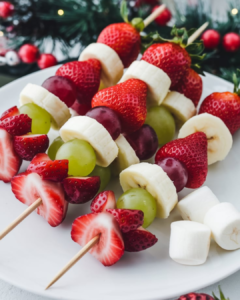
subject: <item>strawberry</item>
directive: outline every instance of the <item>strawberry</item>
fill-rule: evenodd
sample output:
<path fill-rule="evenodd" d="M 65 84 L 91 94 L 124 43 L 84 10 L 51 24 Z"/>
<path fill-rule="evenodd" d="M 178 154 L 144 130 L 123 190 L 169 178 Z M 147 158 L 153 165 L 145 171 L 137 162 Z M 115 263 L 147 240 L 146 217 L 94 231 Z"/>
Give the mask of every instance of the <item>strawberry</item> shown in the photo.
<path fill-rule="evenodd" d="M 181 296 L 181 297 L 176 300 L 214 300 L 214 298 L 206 294 L 189 293 L 189 294 Z"/>
<path fill-rule="evenodd" d="M 86 115 L 86 114 L 90 109 L 91 111 L 91 105 L 80 104 L 77 100 L 76 100 L 72 106 L 71 107 L 77 114 L 82 116 Z"/>
<path fill-rule="evenodd" d="M 133 132 L 139 129 L 144 123 L 146 118 L 147 112 L 146 104 L 147 92 L 147 85 L 143 81 L 136 79 L 130 79 L 126 81 L 115 86 L 104 89 L 100 91 L 96 94 L 92 100 L 92 107 L 103 106 L 109 107 L 117 113 L 122 123 L 122 129 L 124 133 L 128 133 Z"/>
<path fill-rule="evenodd" d="M 69 203 L 78 204 L 84 203 L 90 201 L 97 193 L 100 187 L 100 177 L 98 176 L 95 176 L 91 177 L 71 177 L 65 178 L 62 182 L 66 197 L 66 199 Z"/>
<path fill-rule="evenodd" d="M 32 172 L 39 174 L 42 178 L 44 180 L 48 180 L 58 182 L 62 182 L 68 175 L 68 160 L 56 160 L 52 161 L 48 156 L 47 154 L 43 153 L 39 154 L 37 154 L 33 159 L 27 169 L 27 171 Z"/>
<path fill-rule="evenodd" d="M 179 83 L 175 86 L 173 90 L 185 95 L 185 97 L 186 97 L 192 100 L 195 106 L 197 106 L 200 100 L 202 94 L 203 86 L 202 79 L 199 75 L 199 74 L 194 71 L 193 69 L 189 68 L 187 73 Z"/>
<path fill-rule="evenodd" d="M 61 224 L 65 218 L 68 206 L 68 202 L 66 202 L 64 196 L 64 192 L 60 184 L 49 181 L 42 180 L 38 174 L 34 173 L 25 172 L 15 176 L 11 182 L 12 190 L 16 198 L 23 203 L 29 206 L 33 203 L 39 198 L 43 199 L 42 200 L 42 204 L 37 208 L 37 214 L 41 215 L 53 228 Z"/>
<path fill-rule="evenodd" d="M 158 43 L 154 44 L 147 49 L 143 54 L 142 59 L 155 66 L 161 69 L 170 77 L 171 81 L 171 89 L 173 89 L 187 73 L 191 65 L 191 58 L 187 51 L 178 44 L 172 43 L 166 42 L 168 43 Z"/>
<path fill-rule="evenodd" d="M 154 235 L 148 231 L 141 227 L 136 230 L 133 230 L 126 233 L 123 233 L 123 238 L 125 246 L 125 251 L 132 252 L 137 252 L 145 250 L 148 248 L 152 247 L 153 245 L 157 243 L 158 240 L 155 235 Z"/>
<path fill-rule="evenodd" d="M 204 113 L 208 113 L 220 118 L 226 125 L 232 134 L 234 134 L 240 127 L 240 97 L 235 93 L 227 92 L 219 93 L 215 92 L 205 98 L 203 102 L 200 107 L 199 114 Z"/>
<path fill-rule="evenodd" d="M 188 173 L 188 179 L 186 187 L 194 189 L 202 186 L 206 179 L 208 171 L 207 148 L 207 138 L 205 133 L 201 132 L 197 132 L 190 135 L 185 138 L 177 139 L 166 144 L 161 148 L 158 151 L 155 158 L 155 162 L 157 163 L 165 158 L 172 157 L 182 162 L 187 169 Z"/>
<path fill-rule="evenodd" d="M 126 233 L 127 232 L 134 230 L 143 225 L 144 219 L 144 215 L 142 211 L 140 210 L 119 209 L 118 209 L 106 209 L 106 212 L 110 213 L 114 216 L 118 223 L 122 232 Z"/>
<path fill-rule="evenodd" d="M 17 115 L 0 120 L 0 128 L 3 128 L 8 131 L 7 132 L 13 136 L 18 136 L 26 134 L 32 131 L 31 130 L 32 119 L 27 116 L 29 115 L 23 114 L 19 114 L 21 115 Z"/>
<path fill-rule="evenodd" d="M 91 248 L 90 253 L 96 258 L 105 266 L 110 266 L 116 263 L 121 258 L 124 253 L 124 244 L 119 226 L 116 220 L 111 214 L 103 212 L 104 213 L 93 213 L 79 217 L 73 222 L 71 234 L 72 239 L 76 242 L 82 246 L 86 245 L 90 240 L 99 235 L 99 240 L 97 244 Z"/>
<path fill-rule="evenodd" d="M 117 24 L 112 24 L 106 27 L 100 34 L 97 41 L 99 43 L 105 44 L 114 50 L 119 56 L 125 68 L 128 68 L 132 62 L 136 60 L 140 52 L 141 46 L 141 40 L 139 32 L 130 24 L 126 23 L 115 23 Z"/>
<path fill-rule="evenodd" d="M 12 138 L 10 134 L 4 129 L 0 128 L 0 180 L 4 181 L 6 183 L 10 182 L 13 176 L 15 176 L 18 172 L 20 168 L 22 161 L 20 157 L 15 153 L 12 141 Z"/>
<path fill-rule="evenodd" d="M 23 159 L 29 161 L 33 159 L 35 155 L 39 153 L 43 153 L 48 149 L 49 143 L 49 139 L 47 135 L 42 134 L 38 134 L 36 135 L 29 135 L 15 136 L 13 140 L 14 149 L 19 156 Z"/>
<path fill-rule="evenodd" d="M 100 79 L 101 65 L 99 61 L 95 59 L 90 59 L 86 61 L 76 61 L 67 63 L 62 66 L 56 71 L 56 75 L 66 77 L 74 82 L 77 88 L 77 99 L 81 104 L 90 105 L 91 101 L 93 97 L 97 92 L 100 84 Z"/>
<path fill-rule="evenodd" d="M 18 110 L 17 106 L 14 106 L 4 112 L 1 117 L 0 120 L 3 120 L 9 117 L 15 116 L 20 114 L 19 110 Z"/>
<path fill-rule="evenodd" d="M 100 193 L 93 199 L 93 200 L 90 207 L 91 211 L 97 213 L 101 212 L 105 212 L 108 209 L 115 209 L 116 207 L 116 199 L 113 191 L 104 191 Z"/>

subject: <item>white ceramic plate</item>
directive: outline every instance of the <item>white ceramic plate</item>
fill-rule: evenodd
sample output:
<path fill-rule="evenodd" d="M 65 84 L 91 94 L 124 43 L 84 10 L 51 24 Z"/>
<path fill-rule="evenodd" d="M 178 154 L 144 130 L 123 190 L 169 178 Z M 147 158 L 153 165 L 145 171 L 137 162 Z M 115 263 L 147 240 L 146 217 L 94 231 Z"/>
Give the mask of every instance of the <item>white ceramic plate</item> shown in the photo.
<path fill-rule="evenodd" d="M 119 299 L 130 300 L 142 300 L 165 299 L 179 296 L 187 292 L 194 291 L 216 282 L 226 277 L 240 269 L 240 251 L 231 252 L 223 251 L 214 243 L 212 244 L 210 254 L 206 264 L 196 267 L 190 267 L 179 265 L 172 261 L 168 256 L 170 226 L 171 222 L 180 219 L 175 211 L 168 220 L 156 220 L 148 229 L 158 237 L 158 242 L 154 247 L 139 253 L 125 253 L 123 257 L 116 265 L 107 268 L 102 266 L 95 258 L 88 254 L 51 288 L 47 291 L 43 291 L 45 287 L 53 277 L 79 250 L 80 246 L 72 241 L 70 235 L 71 225 L 74 219 L 82 214 L 90 212 L 89 204 L 81 206 L 70 206 L 67 217 L 63 224 L 56 228 L 51 228 L 46 221 L 34 213 L 30 216 L 10 234 L 0 242 L 0 278 L 14 285 L 31 292 L 56 299 L 80 300 L 115 300 Z M 221 201 L 228 201 L 232 203 L 240 210 L 240 131 L 234 137 L 234 146 L 229 156 L 222 162 L 210 166 L 206 184 L 214 191 Z M 43 71 L 37 72 L 18 80 L 0 89 L 0 112 L 4 111 L 10 107 L 17 104 L 20 91 L 28 82 L 40 84 L 47 78 L 55 73 L 56 67 Z M 23 211 L 26 207 L 15 199 L 11 191 L 10 185 L 0 182 L 0 230 L 4 228 Z M 204 79 L 204 91 L 203 98 L 215 91 L 232 90 L 232 84 L 211 75 L 207 75 Z M 109 185 L 119 196 L 122 192 L 117 180 Z M 180 198 L 191 191 L 186 190 L 181 193 Z M 26 163 L 22 167 L 22 172 L 26 167 Z"/>

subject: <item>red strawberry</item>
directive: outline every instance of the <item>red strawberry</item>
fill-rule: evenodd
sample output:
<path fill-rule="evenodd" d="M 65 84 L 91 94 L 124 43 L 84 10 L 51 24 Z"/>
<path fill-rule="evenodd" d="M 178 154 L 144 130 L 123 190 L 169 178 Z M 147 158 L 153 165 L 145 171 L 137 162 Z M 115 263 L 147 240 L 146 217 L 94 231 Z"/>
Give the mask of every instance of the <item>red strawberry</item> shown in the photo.
<path fill-rule="evenodd" d="M 220 118 L 226 125 L 232 134 L 234 134 L 240 127 L 240 98 L 237 94 L 229 92 L 218 93 L 216 92 L 210 95 L 205 99 L 201 105 L 199 112 L 199 114 L 204 113 L 208 113 Z"/>
<path fill-rule="evenodd" d="M 177 44 L 171 43 L 157 43 L 149 47 L 143 54 L 142 59 L 155 66 L 163 70 L 170 78 L 172 82 L 171 88 L 174 88 L 187 73 L 191 65 L 191 59 L 187 51 L 183 48 Z"/>
<path fill-rule="evenodd" d="M 91 211 L 97 213 L 101 212 L 105 212 L 108 209 L 112 209 L 116 208 L 116 199 L 113 191 L 103 191 L 96 196 L 92 202 L 90 207 Z"/>
<path fill-rule="evenodd" d="M 13 136 L 17 136 L 24 135 L 32 131 L 31 130 L 32 119 L 27 116 L 29 115 L 23 114 L 19 114 L 21 115 L 17 115 L 0 120 L 0 128 L 3 128 L 8 131 L 7 132 Z"/>
<path fill-rule="evenodd" d="M 152 247 L 153 245 L 157 243 L 158 240 L 155 235 L 154 235 L 148 231 L 141 227 L 136 230 L 133 230 L 126 233 L 123 233 L 123 238 L 125 246 L 125 251 L 132 252 L 137 252 L 145 250 L 148 248 Z"/>
<path fill-rule="evenodd" d="M 68 206 L 68 202 L 66 202 L 64 196 L 64 192 L 60 184 L 49 181 L 42 180 L 38 174 L 34 173 L 24 172 L 14 177 L 11 182 L 12 190 L 16 198 L 23 203 L 29 206 L 39 198 L 41 198 L 43 203 L 37 209 L 37 213 L 43 217 L 53 228 L 61 224 L 65 218 Z"/>
<path fill-rule="evenodd" d="M 0 120 L 3 120 L 9 117 L 15 116 L 20 114 L 19 110 L 18 110 L 17 106 L 14 106 L 4 112 L 2 115 Z"/>
<path fill-rule="evenodd" d="M 114 216 L 118 223 L 122 232 L 125 233 L 138 228 L 143 225 L 144 219 L 144 215 L 142 211 L 140 210 L 119 209 L 106 209 L 106 212 L 110 213 Z"/>
<path fill-rule="evenodd" d="M 100 79 L 101 65 L 99 61 L 95 59 L 90 59 L 86 61 L 76 61 L 67 63 L 62 66 L 57 70 L 56 75 L 62 76 L 68 78 L 74 82 L 77 87 L 77 98 L 80 104 L 90 105 L 91 101 L 93 97 L 97 92 L 100 84 Z"/>
<path fill-rule="evenodd" d="M 141 44 L 141 40 L 139 32 L 130 24 L 124 23 L 115 23 L 117 24 L 112 24 L 106 27 L 100 34 L 97 41 L 99 43 L 105 44 L 114 50 L 119 56 L 125 68 L 128 68 L 132 62 L 136 60 L 140 52 Z"/>
<path fill-rule="evenodd" d="M 19 156 L 23 159 L 29 161 L 33 159 L 35 155 L 39 153 L 43 153 L 48 149 L 49 143 L 49 139 L 47 135 L 42 134 L 38 134 L 36 135 L 31 135 L 15 136 L 13 140 L 14 149 Z"/>
<path fill-rule="evenodd" d="M 188 98 L 192 100 L 195 106 L 197 106 L 200 100 L 202 94 L 203 86 L 202 79 L 199 75 L 199 74 L 194 71 L 194 70 L 190 68 L 189 67 L 188 72 L 178 84 L 179 85 L 175 86 L 173 90 L 185 95 Z"/>
<path fill-rule="evenodd" d="M 49 180 L 57 182 L 62 182 L 68 175 L 68 160 L 56 160 L 52 161 L 48 156 L 47 154 L 43 153 L 39 154 L 37 154 L 31 162 L 27 169 L 27 171 L 32 172 L 39 174 L 42 178 L 44 180 Z"/>
<path fill-rule="evenodd" d="M 214 298 L 210 296 L 205 294 L 189 293 L 189 294 L 181 296 L 181 297 L 176 300 L 214 300 Z"/>
<path fill-rule="evenodd" d="M 16 154 L 13 147 L 12 138 L 10 134 L 5 130 L 0 128 L 0 180 L 4 181 L 6 183 L 10 182 L 13 176 L 15 176 L 18 172 L 20 168 L 22 161 L 20 157 Z"/>
<path fill-rule="evenodd" d="M 86 114 L 90 109 L 91 111 L 91 105 L 90 105 L 81 104 L 76 100 L 72 106 L 71 107 L 72 109 L 76 111 L 77 114 L 82 116 L 86 115 Z"/>
<path fill-rule="evenodd" d="M 100 91 L 96 94 L 92 100 L 92 107 L 103 106 L 109 107 L 117 113 L 121 119 L 123 132 L 127 133 L 137 131 L 144 123 L 146 118 L 147 112 L 146 104 L 147 92 L 147 85 L 143 81 L 136 79 L 130 79 L 126 81 L 115 86 L 104 89 Z"/>
<path fill-rule="evenodd" d="M 69 203 L 78 204 L 84 203 L 90 201 L 97 193 L 100 187 L 100 178 L 99 176 L 96 176 L 92 177 L 71 177 L 65 178 L 62 182 L 66 197 L 66 199 Z"/>
<path fill-rule="evenodd" d="M 178 160 L 184 164 L 187 169 L 188 173 L 188 179 L 186 187 L 194 189 L 202 186 L 206 179 L 208 171 L 207 148 L 207 138 L 205 133 L 201 132 L 197 132 L 193 134 L 181 139 L 177 139 L 168 143 L 158 150 L 155 159 L 156 163 L 165 158 L 172 157 Z"/>
<path fill-rule="evenodd" d="M 96 258 L 105 266 L 110 266 L 114 264 L 121 258 L 124 253 L 124 244 L 119 226 L 116 220 L 110 213 L 97 213 L 99 214 L 93 213 L 82 216 L 76 219 L 73 224 L 71 234 L 73 240 L 82 246 L 86 245 L 90 240 L 99 235 L 99 241 L 89 252 Z"/>

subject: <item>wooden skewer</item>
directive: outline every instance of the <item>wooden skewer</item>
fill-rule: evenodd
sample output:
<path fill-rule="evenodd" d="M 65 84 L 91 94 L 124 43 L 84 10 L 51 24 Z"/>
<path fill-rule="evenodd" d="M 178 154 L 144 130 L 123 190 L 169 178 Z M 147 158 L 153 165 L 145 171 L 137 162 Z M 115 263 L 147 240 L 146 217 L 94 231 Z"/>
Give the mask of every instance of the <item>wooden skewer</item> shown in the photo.
<path fill-rule="evenodd" d="M 42 204 L 42 200 L 43 199 L 39 198 L 24 211 L 18 218 L 14 221 L 4 230 L 0 233 L 0 240 L 2 239 L 10 232 L 19 224 L 29 215 L 38 207 Z"/>
<path fill-rule="evenodd" d="M 45 289 L 46 290 L 50 287 L 57 281 L 73 266 L 91 249 L 94 245 L 98 243 L 100 236 L 100 234 L 92 239 L 81 249 L 79 253 L 77 253 L 65 267 L 61 270 L 49 284 Z"/>
<path fill-rule="evenodd" d="M 188 40 L 188 45 L 194 42 L 203 32 L 208 26 L 209 24 L 209 22 L 206 22 L 191 35 Z"/>
<path fill-rule="evenodd" d="M 159 6 L 159 8 L 157 9 L 152 13 L 143 21 L 144 23 L 145 28 L 152 22 L 165 10 L 166 6 L 167 5 L 162 4 L 164 5 Z"/>

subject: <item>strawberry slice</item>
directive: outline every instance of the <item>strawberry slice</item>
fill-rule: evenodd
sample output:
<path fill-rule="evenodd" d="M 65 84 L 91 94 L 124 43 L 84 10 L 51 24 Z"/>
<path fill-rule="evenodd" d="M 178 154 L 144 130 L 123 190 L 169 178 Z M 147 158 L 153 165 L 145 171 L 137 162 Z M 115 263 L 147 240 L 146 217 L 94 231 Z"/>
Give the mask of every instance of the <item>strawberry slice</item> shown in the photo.
<path fill-rule="evenodd" d="M 15 116 L 20 114 L 19 110 L 18 110 L 17 106 L 14 106 L 12 107 L 3 113 L 0 119 L 1 120 L 3 120 L 9 117 Z"/>
<path fill-rule="evenodd" d="M 116 199 L 113 191 L 103 191 L 96 196 L 92 202 L 90 207 L 91 211 L 96 213 L 101 212 L 105 212 L 107 208 L 108 209 L 112 209 L 116 208 Z"/>
<path fill-rule="evenodd" d="M 49 139 L 47 135 L 42 134 L 38 134 L 36 135 L 29 135 L 15 136 L 13 140 L 13 142 L 14 148 L 16 152 L 21 158 L 25 160 L 30 161 L 34 158 L 34 156 L 40 153 L 44 153 L 48 148 L 49 144 Z"/>
<path fill-rule="evenodd" d="M 63 183 L 64 192 L 65 190 L 66 199 L 69 203 L 78 204 L 85 203 L 91 200 L 97 193 L 100 187 L 100 177 L 98 176 L 95 176 L 91 177 L 69 177 L 64 179 L 62 185 Z"/>
<path fill-rule="evenodd" d="M 118 209 L 106 209 L 106 212 L 108 212 L 112 214 L 114 216 L 118 223 L 122 232 L 124 233 L 128 232 L 132 230 L 136 230 L 138 228 L 143 225 L 144 219 L 144 213 L 140 210 L 119 209 Z"/>
<path fill-rule="evenodd" d="M 64 197 L 64 192 L 61 186 L 61 184 L 43 180 L 41 178 L 38 174 L 34 173 L 24 172 L 14 177 L 11 182 L 12 190 L 16 198 L 23 203 L 29 206 L 33 203 L 39 198 L 43 199 L 42 200 L 42 204 L 37 208 L 36 212 L 41 216 L 53 227 L 60 225 L 63 221 L 66 215 L 68 204 Z"/>
<path fill-rule="evenodd" d="M 21 115 L 17 115 L 0 120 L 0 128 L 3 128 L 8 131 L 7 132 L 13 136 L 19 136 L 24 135 L 30 132 L 31 132 L 31 128 L 32 120 L 28 115 L 24 114 L 19 114 Z"/>
<path fill-rule="evenodd" d="M 47 154 L 43 153 L 39 154 L 37 154 L 33 159 L 27 169 L 27 171 L 32 172 L 34 172 L 38 174 L 45 180 L 49 180 L 57 182 L 62 182 L 68 175 L 68 160 L 56 160 L 52 161 L 48 156 Z"/>
<path fill-rule="evenodd" d="M 125 250 L 129 252 L 137 252 L 145 250 L 148 248 L 152 247 L 153 245 L 157 243 L 158 240 L 155 235 L 141 227 L 136 230 L 130 231 L 126 233 L 123 233 L 123 238 L 125 246 Z"/>
<path fill-rule="evenodd" d="M 105 213 L 93 213 L 82 216 L 78 218 L 73 222 L 71 234 L 72 239 L 76 242 L 82 246 L 86 245 L 93 238 L 98 235 L 100 236 L 99 241 L 89 252 L 96 258 L 105 266 L 110 266 L 114 264 L 121 258 L 124 253 L 124 244 L 119 226 L 115 218 L 111 214 L 103 212 Z"/>
<path fill-rule="evenodd" d="M 12 138 L 10 134 L 5 130 L 1 128 L 0 129 L 0 180 L 4 181 L 6 183 L 10 182 L 13 176 L 15 176 L 18 172 L 20 168 L 22 161 L 20 157 L 15 153 L 12 141 Z"/>

